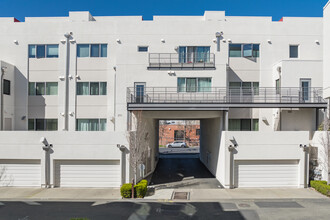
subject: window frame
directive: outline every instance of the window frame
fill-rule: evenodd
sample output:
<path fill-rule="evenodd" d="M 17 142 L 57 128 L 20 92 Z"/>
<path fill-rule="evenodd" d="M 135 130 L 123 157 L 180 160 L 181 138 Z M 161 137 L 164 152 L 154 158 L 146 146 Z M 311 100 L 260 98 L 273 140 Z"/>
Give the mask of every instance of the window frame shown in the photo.
<path fill-rule="evenodd" d="M 228 122 L 229 131 L 259 131 L 259 118 L 230 118 Z M 230 128 L 231 123 L 229 122 L 234 120 L 239 121 L 239 130 L 235 130 L 231 129 Z M 242 127 L 244 126 L 242 126 L 244 122 L 246 122 L 249 121 L 249 130 L 243 130 Z M 257 126 L 255 129 L 255 122 L 256 122 Z"/>
<path fill-rule="evenodd" d="M 106 96 L 107 94 L 107 81 L 90 81 L 86 82 L 76 82 L 76 96 Z M 88 94 L 86 95 L 82 94 L 78 94 L 78 83 L 88 83 Z M 92 95 L 91 92 L 91 83 L 98 83 L 98 94 L 96 95 Z M 101 94 L 101 83 L 105 83 L 106 87 L 105 94 Z"/>
<path fill-rule="evenodd" d="M 199 93 L 197 92 L 203 93 L 208 92 L 212 92 L 212 77 L 178 77 L 177 80 L 177 92 L 180 93 Z M 209 86 L 210 90 L 205 90 L 205 88 L 203 87 L 201 88 L 204 88 L 203 91 L 200 91 L 199 82 L 200 79 L 205 79 L 209 80 L 211 85 Z M 187 79 L 195 79 L 195 91 L 187 91 L 188 88 L 187 83 Z M 184 80 L 184 88 L 183 86 L 184 91 L 180 91 L 179 82 L 179 80 Z M 208 88 L 207 86 L 206 88 Z"/>
<path fill-rule="evenodd" d="M 77 58 L 107 58 L 108 50 L 108 44 L 106 43 L 80 43 L 82 44 L 77 44 L 76 55 Z M 82 45 L 88 45 L 88 56 L 78 56 L 78 50 L 79 46 L 81 46 Z M 92 45 L 98 45 L 98 56 L 92 56 Z M 106 55 L 102 54 L 102 50 L 105 45 L 106 49 Z"/>
<path fill-rule="evenodd" d="M 259 58 L 260 56 L 260 43 L 232 43 L 234 44 L 229 44 L 228 51 L 228 57 L 231 58 Z M 231 56 L 230 53 L 231 46 L 233 46 L 234 45 L 240 45 L 240 56 Z M 251 47 L 251 56 L 245 56 L 244 53 L 244 47 L 248 45 L 252 46 Z M 256 47 L 258 47 L 258 50 L 256 50 Z M 256 53 L 256 57 L 255 55 Z"/>
<path fill-rule="evenodd" d="M 149 46 L 138 46 L 137 49 L 138 52 L 145 53 L 149 51 Z M 146 48 L 146 50 L 139 50 L 143 48 Z"/>
<path fill-rule="evenodd" d="M 11 81 L 6 79 L 3 79 L 3 94 L 5 95 L 9 95 L 10 97 L 11 93 Z M 6 86 L 9 86 L 9 91 L 7 91 Z"/>
<path fill-rule="evenodd" d="M 28 121 L 28 131 L 58 131 L 58 119 L 56 118 L 29 118 Z M 57 124 L 57 129 L 55 130 L 47 130 L 47 124 L 48 120 L 56 120 Z M 37 126 L 37 120 L 43 120 L 43 128 L 45 129 L 41 130 L 37 130 L 36 124 Z M 31 121 L 32 119 L 33 121 L 33 129 L 31 129 L 29 128 L 29 124 Z"/>
<path fill-rule="evenodd" d="M 29 44 L 28 47 L 28 58 L 42 59 L 49 58 L 59 58 L 59 44 Z M 49 56 L 48 53 L 48 46 L 57 46 L 57 55 L 53 56 Z M 38 57 L 38 49 L 37 51 L 38 46 L 43 46 L 45 47 L 44 52 L 44 56 L 42 57 Z M 34 48 L 34 52 L 35 54 L 33 57 L 30 53 L 30 48 Z"/>
<path fill-rule="evenodd" d="M 57 82 L 51 81 L 53 82 L 28 82 L 28 96 L 58 96 L 58 82 Z M 57 83 L 57 94 L 53 95 L 49 94 L 47 94 L 47 84 L 50 83 Z M 44 94 L 37 94 L 37 83 L 40 84 L 44 84 Z M 32 85 L 34 85 L 34 92 L 32 95 L 30 92 L 30 85 L 34 84 Z"/>
<path fill-rule="evenodd" d="M 298 44 L 290 44 L 289 47 L 289 58 L 292 59 L 299 59 L 300 57 L 300 45 Z M 297 47 L 297 57 L 292 57 L 291 54 L 291 47 Z"/>
<path fill-rule="evenodd" d="M 107 118 L 76 118 L 76 124 L 75 128 L 76 127 L 75 131 L 90 132 L 94 132 L 107 131 L 107 124 L 108 122 Z M 78 130 L 78 120 L 98 120 L 98 130 L 92 131 L 94 130 L 88 130 L 84 131 L 82 130 Z M 101 128 L 101 120 L 105 120 L 105 130 L 100 130 Z"/>

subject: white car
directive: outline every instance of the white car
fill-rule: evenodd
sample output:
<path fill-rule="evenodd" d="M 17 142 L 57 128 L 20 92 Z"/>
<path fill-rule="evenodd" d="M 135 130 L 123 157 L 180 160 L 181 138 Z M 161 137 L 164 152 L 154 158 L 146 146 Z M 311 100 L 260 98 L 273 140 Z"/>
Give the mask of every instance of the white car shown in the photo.
<path fill-rule="evenodd" d="M 175 142 L 167 144 L 166 147 L 170 148 L 175 147 L 179 147 L 184 148 L 188 147 L 186 143 L 181 141 L 175 141 Z"/>

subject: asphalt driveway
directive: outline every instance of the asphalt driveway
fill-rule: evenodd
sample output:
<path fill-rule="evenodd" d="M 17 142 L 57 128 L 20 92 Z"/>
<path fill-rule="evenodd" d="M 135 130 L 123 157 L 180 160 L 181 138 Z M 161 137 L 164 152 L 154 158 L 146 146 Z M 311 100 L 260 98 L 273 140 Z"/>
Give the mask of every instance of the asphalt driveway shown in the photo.
<path fill-rule="evenodd" d="M 217 189 L 222 188 L 221 184 L 218 181 L 210 172 L 201 162 L 198 157 L 198 154 L 183 154 L 177 155 L 167 155 L 160 158 L 156 168 L 153 174 L 149 185 L 153 186 L 157 189 L 171 188 L 175 188 L 208 189 Z"/>

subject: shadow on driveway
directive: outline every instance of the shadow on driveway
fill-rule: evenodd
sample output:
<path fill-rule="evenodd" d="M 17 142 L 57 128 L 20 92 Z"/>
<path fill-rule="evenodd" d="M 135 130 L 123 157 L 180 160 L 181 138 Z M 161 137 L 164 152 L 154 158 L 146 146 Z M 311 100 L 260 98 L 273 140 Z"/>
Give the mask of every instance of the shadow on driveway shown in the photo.
<path fill-rule="evenodd" d="M 196 156 L 197 155 L 186 156 L 188 155 L 177 156 L 179 155 L 173 155 L 173 157 L 164 157 L 160 158 L 156 168 L 153 174 L 149 185 L 158 188 L 198 188 L 203 189 L 222 188 L 220 184 L 217 180 L 212 174 Z"/>

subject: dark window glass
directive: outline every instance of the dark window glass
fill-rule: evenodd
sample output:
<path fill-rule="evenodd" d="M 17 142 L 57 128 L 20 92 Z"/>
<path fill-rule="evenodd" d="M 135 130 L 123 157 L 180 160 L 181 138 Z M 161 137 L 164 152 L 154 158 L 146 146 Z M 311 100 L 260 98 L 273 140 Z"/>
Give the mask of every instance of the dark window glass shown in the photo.
<path fill-rule="evenodd" d="M 174 133 L 174 140 L 183 140 L 184 138 L 184 131 L 182 130 L 175 130 Z"/>
<path fill-rule="evenodd" d="M 36 49 L 35 45 L 29 45 L 28 49 L 29 53 L 29 58 L 35 58 L 36 56 Z"/>
<path fill-rule="evenodd" d="M 99 95 L 99 82 L 90 82 L 90 95 Z"/>
<path fill-rule="evenodd" d="M 4 85 L 3 90 L 3 94 L 8 95 L 10 95 L 11 86 L 9 85 L 11 84 L 9 80 L 4 80 L 3 83 L 3 87 Z"/>
<path fill-rule="evenodd" d="M 35 46 L 37 47 L 36 53 L 37 51 L 37 56 L 35 57 L 40 58 L 45 58 L 45 45 L 39 45 Z"/>
<path fill-rule="evenodd" d="M 139 46 L 138 48 L 138 52 L 148 52 L 148 47 L 146 46 Z"/>
<path fill-rule="evenodd" d="M 253 44 L 253 57 L 259 57 L 259 44 Z"/>
<path fill-rule="evenodd" d="M 200 129 L 196 129 L 196 134 L 197 136 L 200 135 Z"/>
<path fill-rule="evenodd" d="M 298 58 L 298 46 L 296 45 L 290 45 L 290 58 Z"/>
<path fill-rule="evenodd" d="M 251 119 L 241 119 L 241 131 L 251 131 Z"/>
<path fill-rule="evenodd" d="M 34 119 L 28 119 L 28 130 L 33 131 L 35 130 L 34 123 Z"/>
<path fill-rule="evenodd" d="M 100 55 L 100 45 L 98 44 L 92 44 L 91 47 L 91 57 L 99 57 Z"/>
<path fill-rule="evenodd" d="M 45 95 L 45 83 L 43 82 L 39 83 L 36 83 L 36 95 Z"/>
<path fill-rule="evenodd" d="M 101 57 L 107 57 L 107 44 L 101 44 Z"/>
<path fill-rule="evenodd" d="M 45 129 L 45 119 L 36 119 L 36 124 L 35 122 L 36 128 L 35 130 L 40 131 L 44 131 Z"/>
<path fill-rule="evenodd" d="M 242 45 L 240 44 L 230 44 L 229 47 L 229 57 L 241 57 L 242 55 Z"/>

